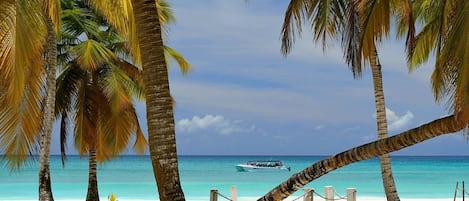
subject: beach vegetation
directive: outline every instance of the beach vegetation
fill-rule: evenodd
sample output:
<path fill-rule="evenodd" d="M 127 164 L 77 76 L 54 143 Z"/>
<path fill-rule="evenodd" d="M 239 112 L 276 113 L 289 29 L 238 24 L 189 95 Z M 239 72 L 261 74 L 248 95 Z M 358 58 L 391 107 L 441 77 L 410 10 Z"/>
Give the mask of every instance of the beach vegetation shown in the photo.
<path fill-rule="evenodd" d="M 125 37 L 131 48 L 131 54 L 135 56 L 134 64 L 141 64 L 144 76 L 143 80 L 144 86 L 148 132 L 149 149 L 160 201 L 172 201 L 185 200 L 180 181 L 176 145 L 174 113 L 174 103 L 170 93 L 167 63 L 165 58 L 163 38 L 164 40 L 164 20 L 160 20 L 161 12 L 161 5 L 155 4 L 155 1 L 144 1 L 124 0 L 120 1 L 105 0 L 93 1 L 93 7 L 114 27 Z"/>
<path fill-rule="evenodd" d="M 56 103 L 56 113 L 61 122 L 60 133 L 62 156 L 64 160 L 68 133 L 69 124 L 73 124 L 74 144 L 80 156 L 88 155 L 89 165 L 89 171 L 88 188 L 86 200 L 99 200 L 97 173 L 97 162 L 103 162 L 119 155 L 126 150 L 131 139 L 135 140 L 134 149 L 137 153 L 144 154 L 147 144 L 138 120 L 133 99 L 142 97 L 143 86 L 138 82 L 139 78 L 138 68 L 125 61 L 130 56 L 125 48 L 124 42 L 114 29 L 106 24 L 104 20 L 83 2 L 75 0 L 62 0 L 63 18 L 62 31 L 58 41 L 60 74 L 57 80 Z"/>
<path fill-rule="evenodd" d="M 0 70 L 2 87 L 0 89 L 1 118 L 0 131 L 0 149 L 12 169 L 19 169 L 28 156 L 40 148 L 40 170 L 39 200 L 53 200 L 49 170 L 50 142 L 54 112 L 55 93 L 56 41 L 56 33 L 59 29 L 60 11 L 60 2 L 56 0 L 7 0 L 0 2 L 2 20 L 0 24 Z M 123 0 L 121 1 L 85 1 L 98 9 L 125 39 L 130 46 L 131 55 L 135 55 L 129 63 L 140 64 L 140 49 L 138 43 L 132 9 L 131 2 Z M 157 48 L 163 48 L 163 55 L 171 55 L 181 67 L 185 73 L 190 70 L 190 66 L 181 55 L 171 48 L 162 45 Z M 169 7 L 166 1 L 157 0 L 150 9 L 155 11 L 157 16 L 168 17 L 160 21 L 164 23 L 172 20 L 170 15 L 162 10 Z M 157 169 L 170 169 L 177 177 L 172 177 L 163 181 L 156 175 L 158 185 L 175 180 L 179 180 L 176 159 L 176 165 L 166 166 L 153 166 Z M 175 150 L 167 150 L 156 153 L 171 161 L 176 154 Z M 105 49 L 94 46 L 98 49 L 88 49 L 102 54 L 111 57 Z M 97 67 L 95 60 L 90 57 L 87 64 L 86 60 L 80 60 L 92 67 Z M 97 44 L 90 42 L 81 46 L 83 51 Z M 171 97 L 171 107 L 160 107 L 172 114 L 173 101 Z M 169 128 L 169 136 L 174 136 L 174 126 Z M 163 195 L 168 194 L 167 188 L 163 188 L 159 190 Z M 157 34 L 161 37 L 164 31 L 158 29 Z M 158 135 L 156 131 L 150 131 L 150 136 Z M 159 117 L 152 116 L 147 118 L 154 121 Z M 170 157 L 166 157 L 169 152 L 175 152 Z M 167 79 L 167 73 L 160 76 Z M 142 67 L 149 66 L 144 61 Z M 160 75 L 152 74 L 152 79 Z M 153 104 L 148 107 L 159 107 Z M 175 140 L 164 143 L 175 143 Z M 166 59 L 164 59 L 164 65 L 166 69 Z M 55 34 L 50 34 L 53 29 Z M 155 156 L 155 151 L 150 153 Z M 179 189 L 181 195 L 183 190 Z"/>
<path fill-rule="evenodd" d="M 144 74 L 145 94 L 149 144 L 150 148 L 150 154 L 159 194 L 160 201 L 180 201 L 185 200 L 179 176 L 178 159 L 176 147 L 175 126 L 173 102 L 170 92 L 169 84 L 168 71 L 164 53 L 164 46 L 162 34 L 161 23 L 159 19 L 157 9 L 155 9 L 155 2 L 149 1 L 132 0 L 132 7 L 135 19 L 138 44 L 141 49 L 141 57 Z"/>
<path fill-rule="evenodd" d="M 325 52 L 326 48 L 327 39 L 340 39 L 344 53 L 345 60 L 353 74 L 354 78 L 361 78 L 364 67 L 368 67 L 371 69 L 373 84 L 375 102 L 377 129 L 378 139 L 382 139 L 388 137 L 388 132 L 384 91 L 383 86 L 383 77 L 376 44 L 384 38 L 389 36 L 390 29 L 391 17 L 393 12 L 398 13 L 399 19 L 406 22 L 414 20 L 401 18 L 411 18 L 411 8 L 409 1 L 396 1 L 394 4 L 389 1 L 350 1 L 346 0 L 332 1 L 310 0 L 291 0 L 285 14 L 285 18 L 282 30 L 282 53 L 287 56 L 292 48 L 296 35 L 301 35 L 303 25 L 308 24 L 312 27 L 314 41 L 321 42 Z M 399 200 L 399 198 L 392 173 L 391 160 L 389 154 L 383 154 L 380 158 L 381 169 L 383 184 L 387 200 L 392 201 Z M 408 23 L 408 30 L 413 30 L 413 23 Z M 413 37 L 408 37 L 410 41 Z"/>
<path fill-rule="evenodd" d="M 59 56 L 63 68 L 58 79 L 57 98 L 57 113 L 61 118 L 61 131 L 62 153 L 64 157 L 69 118 L 73 118 L 75 147 L 81 156 L 87 154 L 89 158 L 89 179 L 87 200 L 99 200 L 97 181 L 97 175 L 96 162 L 103 162 L 116 156 L 125 151 L 132 134 L 136 134 L 134 147 L 138 153 L 144 153 L 147 144 L 140 127 L 133 102 L 134 98 L 145 100 L 144 92 L 143 73 L 141 68 L 131 62 L 140 60 L 131 54 L 131 45 L 120 36 L 115 29 L 83 2 L 75 0 L 63 0 L 64 10 L 62 33 L 59 45 L 61 52 Z M 165 45 L 164 50 L 168 58 L 172 58 L 178 62 L 182 72 L 187 73 L 191 66 L 179 52 Z M 163 22 L 169 22 L 174 17 L 165 10 L 159 16 L 164 18 Z M 168 5 L 162 4 L 166 9 Z"/>
<path fill-rule="evenodd" d="M 438 1 L 423 0 L 411 2 L 416 18 L 412 20 L 410 16 L 404 18 L 412 21 L 399 20 L 399 34 L 406 30 L 412 35 L 413 30 L 403 27 L 415 22 L 422 22 L 421 27 L 414 41 L 407 41 L 407 49 L 409 66 L 411 70 L 426 61 L 432 53 L 436 57 L 435 66 L 431 79 L 436 102 L 447 100 L 451 115 L 437 119 L 428 123 L 390 137 L 385 138 L 359 146 L 353 148 L 320 161 L 294 175 L 258 200 L 282 200 L 306 184 L 332 171 L 349 164 L 385 154 L 405 148 L 435 137 L 447 134 L 452 134 L 462 130 L 466 132 L 469 118 L 468 95 L 467 82 L 467 53 L 469 47 L 466 42 L 468 38 L 463 36 L 467 33 L 468 22 L 467 15 L 469 11 L 469 2 L 461 0 L 451 1 Z M 380 34 L 379 29 L 372 34 Z M 402 9 L 409 9 L 408 6 Z"/>
<path fill-rule="evenodd" d="M 39 149 L 39 200 L 53 200 L 49 167 L 50 144 L 54 119 L 54 113 L 56 54 L 56 35 L 60 19 L 60 3 L 56 0 L 6 0 L 0 2 L 0 15 L 2 20 L 0 24 L 0 74 L 1 78 L 0 99 L 0 152 L 4 154 L 10 169 L 19 169 L 28 156 Z"/>
<path fill-rule="evenodd" d="M 117 196 L 113 193 L 111 193 L 108 197 L 108 201 L 117 201 Z"/>

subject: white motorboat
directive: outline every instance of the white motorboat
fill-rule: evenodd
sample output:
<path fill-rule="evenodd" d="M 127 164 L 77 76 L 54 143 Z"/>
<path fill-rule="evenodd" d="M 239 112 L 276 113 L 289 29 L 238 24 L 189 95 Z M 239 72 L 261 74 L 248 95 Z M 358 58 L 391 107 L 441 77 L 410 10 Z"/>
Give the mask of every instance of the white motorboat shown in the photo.
<path fill-rule="evenodd" d="M 245 172 L 269 170 L 286 170 L 290 171 L 292 169 L 291 168 L 284 165 L 283 165 L 282 161 L 276 160 L 255 160 L 253 161 L 249 161 L 244 164 L 240 164 L 236 165 L 236 169 L 241 172 Z"/>

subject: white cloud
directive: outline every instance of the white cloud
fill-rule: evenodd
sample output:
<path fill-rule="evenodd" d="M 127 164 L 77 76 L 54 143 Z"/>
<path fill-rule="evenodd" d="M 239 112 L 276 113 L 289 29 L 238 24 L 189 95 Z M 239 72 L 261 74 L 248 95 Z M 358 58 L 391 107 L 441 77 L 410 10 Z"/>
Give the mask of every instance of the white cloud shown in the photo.
<path fill-rule="evenodd" d="M 179 131 L 189 133 L 198 131 L 203 130 L 212 130 L 217 132 L 223 135 L 228 135 L 239 132 L 248 132 L 254 130 L 256 126 L 246 126 L 242 124 L 242 121 L 238 120 L 233 121 L 225 118 L 220 115 L 210 115 L 210 114 L 203 117 L 195 116 L 191 119 L 185 118 L 178 121 L 176 125 Z"/>
<path fill-rule="evenodd" d="M 403 115 L 402 116 L 398 116 L 395 112 L 388 108 L 386 108 L 386 115 L 388 126 L 388 130 L 390 131 L 394 131 L 399 130 L 410 124 L 414 116 L 412 112 L 408 111 Z M 376 118 L 376 114 L 373 114 L 373 117 Z"/>
<path fill-rule="evenodd" d="M 390 121 L 388 124 L 388 129 L 391 131 L 398 130 L 410 124 L 412 119 L 414 118 L 413 112 L 407 111 L 404 115 L 399 117 L 393 121 Z"/>

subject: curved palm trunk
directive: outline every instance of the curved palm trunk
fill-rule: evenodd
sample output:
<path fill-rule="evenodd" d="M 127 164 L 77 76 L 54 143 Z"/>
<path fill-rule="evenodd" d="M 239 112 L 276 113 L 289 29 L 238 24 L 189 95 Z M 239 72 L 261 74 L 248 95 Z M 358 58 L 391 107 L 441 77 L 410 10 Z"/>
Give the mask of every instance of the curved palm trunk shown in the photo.
<path fill-rule="evenodd" d="M 384 96 L 383 87 L 381 65 L 379 61 L 378 54 L 375 46 L 373 46 L 373 55 L 370 60 L 373 80 L 375 101 L 376 111 L 377 125 L 378 139 L 383 139 L 388 137 L 388 132 L 386 115 L 385 100 Z M 392 174 L 391 161 L 389 154 L 385 154 L 380 156 L 380 160 L 382 180 L 386 196 L 388 201 L 398 201 L 400 200 L 397 192 L 393 176 Z"/>
<path fill-rule="evenodd" d="M 54 201 L 53 197 L 51 185 L 50 170 L 50 149 L 52 130 L 54 119 L 55 102 L 56 80 L 55 78 L 56 74 L 56 59 L 57 55 L 56 40 L 56 34 L 54 30 L 54 26 L 52 20 L 49 18 L 47 18 L 47 27 L 48 31 L 46 56 L 47 62 L 46 70 L 47 76 L 46 80 L 47 90 L 46 94 L 44 111 L 43 129 L 41 133 L 40 144 L 39 174 L 39 201 Z"/>
<path fill-rule="evenodd" d="M 293 175 L 288 179 L 259 199 L 257 201 L 279 201 L 284 199 L 308 183 L 332 171 L 355 162 L 372 158 L 408 147 L 424 141 L 441 135 L 453 133 L 461 130 L 465 128 L 467 124 L 457 121 L 453 115 L 451 115 L 431 122 L 418 127 L 388 138 L 382 139 L 353 148 L 318 162 L 300 172 Z"/>
<path fill-rule="evenodd" d="M 97 176 L 97 163 L 96 148 L 94 148 L 89 151 L 89 174 L 88 187 L 86 201 L 99 201 L 98 185 Z"/>
<path fill-rule="evenodd" d="M 154 174 L 156 179 L 160 201 L 176 201 L 185 200 L 181 186 L 179 176 L 176 144 L 174 118 L 172 100 L 170 92 L 167 68 L 164 55 L 160 24 L 154 0 L 132 0 L 139 43 L 141 51 L 142 64 L 144 72 L 144 79 L 145 87 L 147 120 L 150 151 Z"/>

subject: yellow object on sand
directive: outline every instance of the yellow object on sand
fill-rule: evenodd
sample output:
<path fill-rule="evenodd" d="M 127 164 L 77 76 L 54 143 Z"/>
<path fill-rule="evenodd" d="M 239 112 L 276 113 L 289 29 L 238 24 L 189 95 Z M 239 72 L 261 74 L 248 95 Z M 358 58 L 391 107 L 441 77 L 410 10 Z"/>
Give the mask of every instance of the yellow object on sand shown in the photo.
<path fill-rule="evenodd" d="M 111 193 L 108 197 L 108 201 L 117 201 L 117 198 L 115 194 L 113 193 Z"/>

